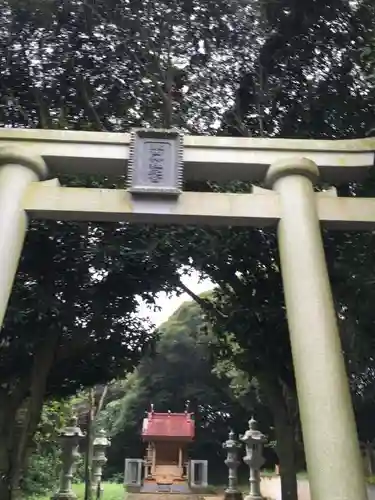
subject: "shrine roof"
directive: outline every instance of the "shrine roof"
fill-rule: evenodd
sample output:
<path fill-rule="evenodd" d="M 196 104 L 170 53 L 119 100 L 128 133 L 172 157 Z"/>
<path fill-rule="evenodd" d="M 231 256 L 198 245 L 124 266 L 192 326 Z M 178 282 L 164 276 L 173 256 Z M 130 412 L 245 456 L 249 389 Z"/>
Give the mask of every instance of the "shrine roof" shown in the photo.
<path fill-rule="evenodd" d="M 167 438 L 171 439 L 192 440 L 195 434 L 195 424 L 191 414 L 187 412 L 183 413 L 158 413 L 150 411 L 144 419 L 142 429 L 142 438 L 146 440 Z"/>

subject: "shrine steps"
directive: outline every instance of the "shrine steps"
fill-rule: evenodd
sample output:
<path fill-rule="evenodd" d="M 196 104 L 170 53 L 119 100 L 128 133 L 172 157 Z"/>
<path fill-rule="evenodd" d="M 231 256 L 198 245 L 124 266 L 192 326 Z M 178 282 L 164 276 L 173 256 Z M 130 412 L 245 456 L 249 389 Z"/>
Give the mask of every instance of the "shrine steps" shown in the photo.
<path fill-rule="evenodd" d="M 161 493 L 170 494 L 190 494 L 191 492 L 189 485 L 185 482 L 164 483 L 150 482 L 145 482 L 141 488 L 139 493 L 153 493 L 157 494 Z"/>

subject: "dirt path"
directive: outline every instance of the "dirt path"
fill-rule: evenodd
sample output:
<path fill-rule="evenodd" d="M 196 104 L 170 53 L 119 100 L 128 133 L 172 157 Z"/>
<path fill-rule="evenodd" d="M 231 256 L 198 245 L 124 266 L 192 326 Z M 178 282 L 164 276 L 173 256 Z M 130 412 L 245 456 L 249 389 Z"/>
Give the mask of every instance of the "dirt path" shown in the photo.
<path fill-rule="evenodd" d="M 209 496 L 202 496 L 194 494 L 187 495 L 166 493 L 153 494 L 141 493 L 143 494 L 129 493 L 125 500 L 198 500 L 205 498 L 208 500 L 221 500 L 222 496 L 217 497 Z M 271 500 L 282 500 L 280 488 L 280 479 L 276 477 L 271 478 L 262 478 L 261 491 L 264 497 Z M 311 500 L 308 480 L 298 480 L 298 500 Z M 368 500 L 375 500 L 375 486 L 368 486 Z"/>
<path fill-rule="evenodd" d="M 261 487 L 262 493 L 265 497 L 274 500 L 282 500 L 281 496 L 280 483 L 280 478 L 263 478 Z M 299 500 L 311 500 L 308 480 L 298 480 L 298 496 Z M 375 486 L 368 486 L 368 500 L 375 500 Z"/>

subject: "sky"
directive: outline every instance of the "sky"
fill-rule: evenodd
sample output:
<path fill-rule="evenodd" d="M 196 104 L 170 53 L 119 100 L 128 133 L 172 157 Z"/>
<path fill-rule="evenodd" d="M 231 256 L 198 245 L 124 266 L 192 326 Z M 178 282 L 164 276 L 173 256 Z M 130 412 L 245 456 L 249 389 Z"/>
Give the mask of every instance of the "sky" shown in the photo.
<path fill-rule="evenodd" d="M 164 293 L 157 294 L 156 304 L 162 309 L 159 311 L 154 311 L 146 306 L 147 305 L 141 303 L 140 308 L 140 315 L 145 318 L 149 318 L 156 326 L 158 326 L 168 319 L 173 313 L 183 302 L 192 300 L 186 292 L 178 297 L 175 294 L 169 297 Z M 182 279 L 183 283 L 191 290 L 195 293 L 198 294 L 211 289 L 214 287 L 213 283 L 209 280 L 200 281 L 198 273 L 194 273 L 190 276 L 184 276 Z"/>

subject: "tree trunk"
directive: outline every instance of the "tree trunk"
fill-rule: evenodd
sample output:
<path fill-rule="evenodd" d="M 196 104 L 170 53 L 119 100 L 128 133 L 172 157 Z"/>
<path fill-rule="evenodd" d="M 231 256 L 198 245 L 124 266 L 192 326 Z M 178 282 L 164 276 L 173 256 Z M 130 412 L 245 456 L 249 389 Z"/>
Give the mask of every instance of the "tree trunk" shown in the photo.
<path fill-rule="evenodd" d="M 279 460 L 282 500 L 298 500 L 298 492 L 297 473 L 295 455 L 295 437 L 294 428 L 288 413 L 287 405 L 285 400 L 283 391 L 279 381 L 276 379 L 271 379 L 268 375 L 257 377 L 259 381 L 261 388 L 265 395 L 270 409 L 273 415 L 277 444 L 276 449 Z"/>
<path fill-rule="evenodd" d="M 27 393 L 27 380 L 18 380 L 13 387 L 1 390 L 0 393 L 0 500 L 12 500 L 13 454 L 15 440 L 19 430 L 19 423 L 17 420 L 17 413 Z"/>
<path fill-rule="evenodd" d="M 2 390 L 0 396 L 0 500 L 17 500 L 20 496 L 20 481 L 30 443 L 38 424 L 43 404 L 47 380 L 53 361 L 58 335 L 54 336 L 50 335 L 47 342 L 42 345 L 34 355 L 31 373 L 27 374 L 12 387 L 7 390 Z M 29 396 L 26 400 L 27 393 Z"/>
<path fill-rule="evenodd" d="M 298 489 L 296 465 L 294 449 L 294 432 L 292 427 L 286 418 L 283 411 L 276 411 L 274 414 L 275 431 L 277 443 L 276 449 L 279 460 L 282 497 L 283 500 L 298 500 Z"/>
<path fill-rule="evenodd" d="M 84 500 L 92 500 L 92 470 L 93 448 L 93 443 L 94 439 L 93 432 L 94 417 L 95 407 L 95 397 L 94 390 L 93 388 L 89 390 L 89 406 L 87 426 L 86 442 L 85 465 L 85 487 Z"/>
<path fill-rule="evenodd" d="M 3 433 L 1 433 L 0 438 L 0 498 L 3 500 L 11 500 L 11 485 L 9 479 L 9 469 L 10 471 L 9 455 L 7 447 L 7 440 Z"/>
<path fill-rule="evenodd" d="M 45 396 L 48 376 L 52 367 L 59 336 L 58 333 L 51 333 L 47 340 L 42 344 L 38 348 L 34 355 L 33 364 L 30 379 L 30 393 L 25 410 L 25 417 L 14 440 L 12 447 L 12 462 L 11 479 L 12 500 L 17 500 L 20 496 L 20 483 L 22 475 L 27 459 L 27 453 L 39 423 Z"/>

